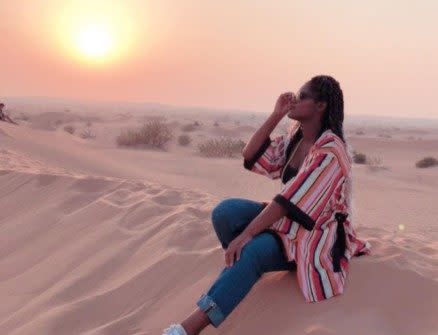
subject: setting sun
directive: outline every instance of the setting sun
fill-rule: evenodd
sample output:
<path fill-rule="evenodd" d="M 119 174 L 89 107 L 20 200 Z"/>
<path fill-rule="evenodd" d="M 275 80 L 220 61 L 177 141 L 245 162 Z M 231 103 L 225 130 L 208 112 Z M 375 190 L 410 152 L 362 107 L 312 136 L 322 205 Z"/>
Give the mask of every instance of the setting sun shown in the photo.
<path fill-rule="evenodd" d="M 87 56 L 91 58 L 102 58 L 110 54 L 114 46 L 114 41 L 108 28 L 102 25 L 94 24 L 83 28 L 80 32 L 79 30 L 76 40 L 76 44 L 80 52 Z"/>
<path fill-rule="evenodd" d="M 131 52 L 134 34 L 134 30 L 132 26 L 132 17 L 125 6 L 107 3 L 103 6 L 101 2 L 83 3 L 79 1 L 75 1 L 65 5 L 59 13 L 54 14 L 57 28 L 56 32 L 58 43 L 62 48 L 62 53 L 70 58 L 76 59 L 79 63 L 93 66 L 104 65 L 118 61 L 126 57 Z"/>

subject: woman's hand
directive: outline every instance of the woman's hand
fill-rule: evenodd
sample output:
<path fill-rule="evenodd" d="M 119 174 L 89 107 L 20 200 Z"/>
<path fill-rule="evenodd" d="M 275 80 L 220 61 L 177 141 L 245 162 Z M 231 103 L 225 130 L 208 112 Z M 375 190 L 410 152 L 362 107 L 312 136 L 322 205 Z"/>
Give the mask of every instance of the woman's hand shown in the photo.
<path fill-rule="evenodd" d="M 296 101 L 296 95 L 292 92 L 286 92 L 282 94 L 281 94 L 277 100 L 273 113 L 282 118 L 287 114 L 295 107 Z"/>
<path fill-rule="evenodd" d="M 227 267 L 234 265 L 234 259 L 236 255 L 236 260 L 237 262 L 240 258 L 241 251 L 246 243 L 247 243 L 254 237 L 248 233 L 244 231 L 233 240 L 231 242 L 226 250 L 225 255 L 225 263 Z"/>

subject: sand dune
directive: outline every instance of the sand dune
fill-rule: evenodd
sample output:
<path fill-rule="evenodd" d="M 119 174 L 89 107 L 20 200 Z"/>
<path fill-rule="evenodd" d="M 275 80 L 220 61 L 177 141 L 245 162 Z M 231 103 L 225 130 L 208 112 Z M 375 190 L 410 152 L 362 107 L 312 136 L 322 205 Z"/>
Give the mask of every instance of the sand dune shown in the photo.
<path fill-rule="evenodd" d="M 0 124 L 0 298 L 0 334 L 22 335 L 27 334 L 159 334 L 170 322 L 179 321 L 195 308 L 195 302 L 208 288 L 224 266 L 223 252 L 214 234 L 210 219 L 211 210 L 223 197 L 245 197 L 258 200 L 270 199 L 279 187 L 277 183 L 244 171 L 240 159 L 206 159 L 196 155 L 193 148 L 171 146 L 168 152 L 118 149 L 112 140 L 121 128 L 136 124 L 133 118 L 108 116 L 108 120 L 93 123 L 94 131 L 107 136 L 95 141 L 85 140 L 62 131 L 62 126 L 54 131 L 35 129 L 28 125 Z M 307 334 L 311 335 L 350 334 L 353 327 L 355 334 L 438 334 L 438 249 L 436 221 L 438 210 L 435 204 L 438 191 L 438 168 L 416 169 L 413 162 L 429 154 L 437 155 L 438 142 L 434 138 L 414 143 L 398 139 L 351 137 L 352 144 L 361 151 L 383 155 L 385 169 L 370 169 L 366 166 L 355 165 L 355 214 L 359 234 L 371 242 L 374 251 L 371 256 L 352 259 L 348 281 L 344 295 L 318 304 L 305 304 L 293 273 L 279 272 L 265 275 L 219 329 L 207 328 L 204 334 Z M 247 128 L 230 127 L 233 135 L 248 139 Z M 208 137 L 210 128 L 200 133 Z"/>

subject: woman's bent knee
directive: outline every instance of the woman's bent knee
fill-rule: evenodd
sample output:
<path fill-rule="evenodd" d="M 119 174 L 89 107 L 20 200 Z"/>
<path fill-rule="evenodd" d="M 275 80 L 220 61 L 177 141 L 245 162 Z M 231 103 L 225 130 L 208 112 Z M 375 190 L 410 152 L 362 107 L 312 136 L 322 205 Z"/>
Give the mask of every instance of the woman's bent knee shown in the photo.
<path fill-rule="evenodd" d="M 232 203 L 236 201 L 236 198 L 226 198 L 219 202 L 213 209 L 211 213 L 211 220 L 213 225 L 216 230 L 221 228 L 222 226 L 227 224 L 231 214 L 231 210 L 230 210 Z"/>

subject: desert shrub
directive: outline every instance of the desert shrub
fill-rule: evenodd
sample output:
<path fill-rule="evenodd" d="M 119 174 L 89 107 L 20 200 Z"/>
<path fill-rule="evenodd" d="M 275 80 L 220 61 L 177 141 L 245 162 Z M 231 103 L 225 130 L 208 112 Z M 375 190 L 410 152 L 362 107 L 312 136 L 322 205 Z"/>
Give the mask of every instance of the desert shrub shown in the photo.
<path fill-rule="evenodd" d="M 355 133 L 357 135 L 363 135 L 366 133 L 362 130 L 356 130 Z"/>
<path fill-rule="evenodd" d="M 73 134 L 75 132 L 75 128 L 71 125 L 67 125 L 64 127 L 64 131 L 69 132 L 67 133 Z"/>
<path fill-rule="evenodd" d="M 178 143 L 182 146 L 186 146 L 190 144 L 191 140 L 190 136 L 186 135 L 187 134 L 183 134 L 178 137 Z"/>
<path fill-rule="evenodd" d="M 218 121 L 214 121 L 213 126 L 218 127 L 219 125 Z"/>
<path fill-rule="evenodd" d="M 97 136 L 89 129 L 87 129 L 83 131 L 80 135 L 81 138 L 86 139 L 94 138 Z"/>
<path fill-rule="evenodd" d="M 429 156 L 427 156 L 420 160 L 415 163 L 415 166 L 418 168 L 426 168 L 436 166 L 438 165 L 438 161 L 436 158 Z"/>
<path fill-rule="evenodd" d="M 225 138 L 223 137 L 218 139 L 210 139 L 198 145 L 199 152 L 202 156 L 209 157 L 232 157 L 236 155 L 239 156 L 244 148 L 245 144 L 242 140 L 236 140 L 229 138 Z"/>
<path fill-rule="evenodd" d="M 377 167 L 381 167 L 382 165 L 382 158 L 379 156 L 371 156 L 366 158 L 366 164 L 370 166 Z"/>
<path fill-rule="evenodd" d="M 379 133 L 378 135 L 379 137 L 388 138 L 392 138 L 392 135 L 385 133 Z"/>
<path fill-rule="evenodd" d="M 366 155 L 362 153 L 359 153 L 355 151 L 353 151 L 353 162 L 359 164 L 366 164 L 367 160 Z"/>
<path fill-rule="evenodd" d="M 86 124 L 87 127 L 91 127 L 92 126 L 92 122 L 91 121 L 87 121 Z"/>
<path fill-rule="evenodd" d="M 144 146 L 154 148 L 163 148 L 166 143 L 172 139 L 172 134 L 171 130 L 167 124 L 159 120 L 151 120 L 145 123 L 144 123 L 142 127 L 138 129 L 123 130 L 120 135 L 116 139 L 116 143 L 120 146 Z"/>
<path fill-rule="evenodd" d="M 185 132 L 192 132 L 192 131 L 196 130 L 197 126 L 194 124 L 186 124 L 181 127 L 181 130 Z"/>
<path fill-rule="evenodd" d="M 57 119 L 59 120 L 55 120 L 54 124 L 57 126 L 61 125 L 63 122 L 64 121 Z"/>

